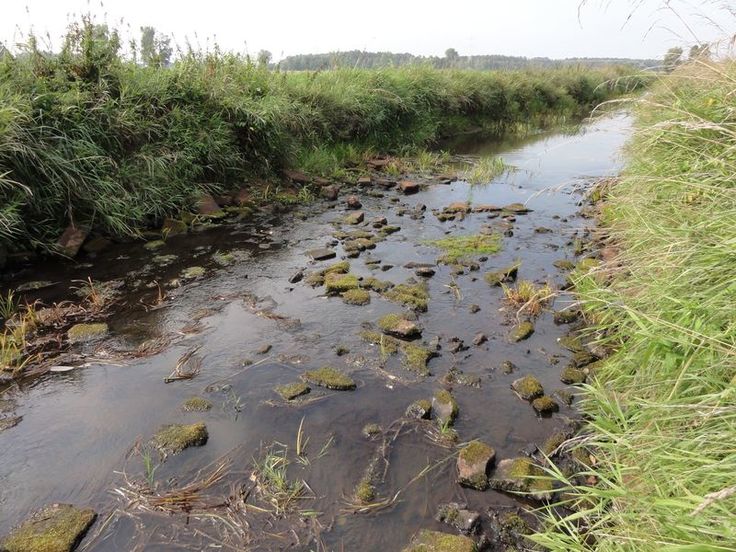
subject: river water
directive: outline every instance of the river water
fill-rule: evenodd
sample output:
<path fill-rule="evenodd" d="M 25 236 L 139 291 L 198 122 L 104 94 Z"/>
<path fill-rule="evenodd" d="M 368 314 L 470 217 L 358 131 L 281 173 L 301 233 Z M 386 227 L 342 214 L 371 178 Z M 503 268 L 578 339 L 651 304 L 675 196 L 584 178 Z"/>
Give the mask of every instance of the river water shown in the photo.
<path fill-rule="evenodd" d="M 497 459 L 515 457 L 530 443 L 539 443 L 576 414 L 565 404 L 553 417 L 540 417 L 509 389 L 514 378 L 534 374 L 549 393 L 566 387 L 558 379 L 568 353 L 556 343 L 567 329 L 553 323 L 551 310 L 539 316 L 533 336 L 518 344 L 507 339 L 513 314 L 504 308 L 502 288 L 488 286 L 481 274 L 521 261 L 519 278 L 561 287 L 566 275 L 552 265 L 558 259 L 574 259 L 571 243 L 590 222 L 576 215 L 582 197 L 579 190 L 597 178 L 618 173 L 621 149 L 632 129 L 629 116 L 618 114 L 586 123 L 573 133 L 546 133 L 523 140 L 501 143 L 466 139 L 454 145 L 458 154 L 497 154 L 515 168 L 485 185 L 434 184 L 411 197 L 387 190 L 383 198 L 358 192 L 367 221 L 381 215 L 402 229 L 351 261 L 352 274 L 400 283 L 415 275 L 406 263 L 434 263 L 441 252 L 425 242 L 451 235 L 473 234 L 499 220 L 477 212 L 460 221 L 441 222 L 430 212 L 456 201 L 501 205 L 522 201 L 533 211 L 513 222 L 513 235 L 504 237 L 502 250 L 481 263 L 481 270 L 453 276 L 450 267 L 439 265 L 429 280 L 429 309 L 418 316 L 423 342 L 440 335 L 443 348 L 429 363 L 430 377 L 418 377 L 400 366 L 400 357 L 385 359 L 378 347 L 364 342 L 359 335 L 364 325 L 403 308 L 372 292 L 369 306 L 351 306 L 303 283 L 288 283 L 296 271 L 321 269 L 336 261 L 311 262 L 304 252 L 328 244 L 345 212 L 344 202 L 314 204 L 168 239 L 162 249 L 148 252 L 138 244 L 119 244 L 90 259 L 37 266 L 14 275 L 10 285 L 27 280 L 49 280 L 55 284 L 28 297 L 57 302 L 88 276 L 99 282 L 122 279 L 120 302 L 109 319 L 110 339 L 85 350 L 89 365 L 66 373 L 51 373 L 4 389 L 2 405 L 23 421 L 0 434 L 0 535 L 45 503 L 64 502 L 93 507 L 101 515 L 82 545 L 83 550 L 259 549 L 264 550 L 400 550 L 420 528 L 451 530 L 433 519 L 438 505 L 448 501 L 464 502 L 479 512 L 524 506 L 518 498 L 497 492 L 466 490 L 455 483 L 454 449 L 438 445 L 428 436 L 427 425 L 402 418 L 408 405 L 443 388 L 442 378 L 452 366 L 480 378 L 480 387 L 452 386 L 460 410 L 455 426 L 461 443 L 478 438 L 495 447 Z M 209 442 L 168 458 L 151 476 L 160 490 L 186 484 L 224 458 L 230 461 L 224 479 L 205 492 L 212 502 L 230 503 L 230 508 L 170 515 L 145 511 L 115 490 L 145 479 L 145 469 L 135 443 L 145 443 L 162 424 L 206 422 Z M 273 510 L 252 487 L 253 465 L 275 442 L 288 447 L 288 479 L 307 482 L 303 495 L 284 515 L 233 506 L 243 491 L 246 504 Z M 326 365 L 340 368 L 357 381 L 357 390 L 336 392 L 315 388 L 299 404 L 286 404 L 273 390 L 274 386 L 295 381 L 303 371 Z M 382 507 L 359 513 L 350 497 L 371 460 L 385 441 L 377 499 L 396 499 Z M 170 283 L 185 267 L 204 266 L 205 275 L 170 290 L 162 308 L 146 309 L 158 291 L 150 282 Z M 181 355 L 196 346 L 203 363 L 195 378 L 164 384 Z M 133 358 L 125 354 L 151 338 L 160 338 L 170 345 L 151 357 Z M 180 403 L 194 395 L 206 397 L 214 406 L 207 412 L 184 413 Z M 373 422 L 385 429 L 384 438 L 366 439 L 361 428 Z M 456 335 L 470 348 L 452 355 L 447 341 Z M 518 367 L 514 374 L 504 374 L 498 367 L 507 359 Z M 216 263 L 216 253 L 233 253 L 227 266 Z M 296 458 L 297 434 L 305 444 L 303 459 Z M 489 340 L 477 347 L 471 341 L 481 331 Z M 165 267 L 151 259 L 175 254 Z M 425 216 L 410 216 L 423 203 Z M 560 309 L 568 300 L 561 296 L 553 307 Z M 350 352 L 337 356 L 337 346 Z"/>

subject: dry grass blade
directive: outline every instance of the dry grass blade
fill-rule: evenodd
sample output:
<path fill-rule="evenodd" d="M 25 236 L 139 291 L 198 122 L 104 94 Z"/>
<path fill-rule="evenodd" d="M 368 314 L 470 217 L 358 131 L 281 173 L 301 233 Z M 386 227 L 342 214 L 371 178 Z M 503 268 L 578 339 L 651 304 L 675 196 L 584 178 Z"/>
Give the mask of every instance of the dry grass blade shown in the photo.
<path fill-rule="evenodd" d="M 184 353 L 179 359 L 176 366 L 170 375 L 164 379 L 164 383 L 170 383 L 175 381 L 191 379 L 197 376 L 201 370 L 202 361 L 201 357 L 195 355 L 202 346 L 197 346 Z"/>

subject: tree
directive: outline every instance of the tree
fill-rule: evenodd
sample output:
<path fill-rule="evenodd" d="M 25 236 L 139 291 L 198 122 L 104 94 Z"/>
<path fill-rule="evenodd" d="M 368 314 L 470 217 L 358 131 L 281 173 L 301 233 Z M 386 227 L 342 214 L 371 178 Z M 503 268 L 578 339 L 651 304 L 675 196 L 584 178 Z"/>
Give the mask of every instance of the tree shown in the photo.
<path fill-rule="evenodd" d="M 673 47 L 668 50 L 664 57 L 664 69 L 668 72 L 672 72 L 682 61 L 683 49 L 679 47 Z"/>
<path fill-rule="evenodd" d="M 710 46 L 707 44 L 703 44 L 699 45 L 694 45 L 690 48 L 689 55 L 689 61 L 700 60 L 706 60 L 710 59 L 711 52 L 710 51 Z"/>
<path fill-rule="evenodd" d="M 141 28 L 141 47 L 140 51 L 142 60 L 148 67 L 164 67 L 169 65 L 173 50 L 171 46 L 171 40 L 169 36 L 158 33 L 153 27 L 145 26 Z"/>
<path fill-rule="evenodd" d="M 272 58 L 272 55 L 270 51 L 262 49 L 258 52 L 257 56 L 257 60 L 259 65 L 267 68 Z"/>

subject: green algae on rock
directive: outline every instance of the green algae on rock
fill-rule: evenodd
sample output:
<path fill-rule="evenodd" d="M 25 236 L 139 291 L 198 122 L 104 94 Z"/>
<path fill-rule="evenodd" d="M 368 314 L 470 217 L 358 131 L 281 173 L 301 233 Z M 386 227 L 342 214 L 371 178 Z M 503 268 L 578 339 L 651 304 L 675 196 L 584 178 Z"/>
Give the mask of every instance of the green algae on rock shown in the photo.
<path fill-rule="evenodd" d="M 452 395 L 446 390 L 439 390 L 434 394 L 432 402 L 432 409 L 441 423 L 452 424 L 457 416 L 459 411 L 458 404 Z"/>
<path fill-rule="evenodd" d="M 463 486 L 480 490 L 484 490 L 488 488 L 488 470 L 494 465 L 496 453 L 494 449 L 481 441 L 475 440 L 466 445 L 460 452 L 457 459 L 458 483 Z"/>
<path fill-rule="evenodd" d="M 291 401 L 303 395 L 308 394 L 311 390 L 309 386 L 304 382 L 294 382 L 294 383 L 278 386 L 274 389 L 284 400 Z"/>
<path fill-rule="evenodd" d="M 4 552 L 70 552 L 74 550 L 96 518 L 96 513 L 90 509 L 80 509 L 68 504 L 52 504 L 41 509 L 15 529 L 4 540 L 0 541 L 0 549 Z"/>
<path fill-rule="evenodd" d="M 399 314 L 392 313 L 384 316 L 377 323 L 379 328 L 386 334 L 405 339 L 410 339 L 421 335 L 421 330 L 416 323 Z"/>
<path fill-rule="evenodd" d="M 194 446 L 201 446 L 205 445 L 208 439 L 208 432 L 205 424 L 201 422 L 188 425 L 176 424 L 162 426 L 152 439 L 152 444 L 165 455 L 176 454 L 187 448 Z"/>
<path fill-rule="evenodd" d="M 555 311 L 553 319 L 555 324 L 561 325 L 565 324 L 569 324 L 576 321 L 580 315 L 580 313 L 578 310 L 570 309 L 563 309 L 565 310 Z"/>
<path fill-rule="evenodd" d="M 560 378 L 563 383 L 571 385 L 575 385 L 579 384 L 584 383 L 586 379 L 586 375 L 584 371 L 578 368 L 571 366 L 566 366 L 562 371 Z"/>
<path fill-rule="evenodd" d="M 543 395 L 537 398 L 532 401 L 532 406 L 537 413 L 542 414 L 550 414 L 559 410 L 559 406 L 549 395 Z"/>
<path fill-rule="evenodd" d="M 553 487 L 551 480 L 540 467 L 535 464 L 531 459 L 523 457 L 511 459 L 505 459 L 499 462 L 493 475 L 488 479 L 490 488 L 498 491 L 527 493 L 530 497 L 540 500 L 551 500 Z"/>
<path fill-rule="evenodd" d="M 518 342 L 524 340 L 528 338 L 534 333 L 535 329 L 534 324 L 529 321 L 524 321 L 513 328 L 511 332 L 509 337 L 512 342 Z"/>
<path fill-rule="evenodd" d="M 432 402 L 426 399 L 419 399 L 410 404 L 405 413 L 405 416 L 409 418 L 420 419 L 430 419 L 432 412 Z"/>
<path fill-rule="evenodd" d="M 340 371 L 333 368 L 325 366 L 316 370 L 308 371 L 304 373 L 303 377 L 309 382 L 319 386 L 334 390 L 354 390 L 356 387 L 354 380 Z"/>
<path fill-rule="evenodd" d="M 68 330 L 67 335 L 69 342 L 73 344 L 87 342 L 102 338 L 108 333 L 109 329 L 108 325 L 105 323 L 81 323 L 73 326 Z"/>
<path fill-rule="evenodd" d="M 344 303 L 351 305 L 360 306 L 364 306 L 370 303 L 371 300 L 369 292 L 362 289 L 351 289 L 340 294 Z"/>
<path fill-rule="evenodd" d="M 429 349 L 425 347 L 411 343 L 401 343 L 401 349 L 404 355 L 403 364 L 406 368 L 423 376 L 429 375 L 428 364 L 429 360 L 436 354 Z"/>
<path fill-rule="evenodd" d="M 527 375 L 514 381 L 511 386 L 514 391 L 524 400 L 532 400 L 543 395 L 544 391 L 542 386 L 538 379 L 531 375 Z"/>
<path fill-rule="evenodd" d="M 182 405 L 182 409 L 187 412 L 202 412 L 210 410 L 212 407 L 212 403 L 208 400 L 198 396 L 194 396 L 184 401 Z"/>
<path fill-rule="evenodd" d="M 412 280 L 410 280 L 402 284 L 397 285 L 383 293 L 383 297 L 390 301 L 398 303 L 419 312 L 426 312 L 428 307 L 429 297 L 428 287 L 425 281 L 418 283 Z"/>
<path fill-rule="evenodd" d="M 477 548 L 476 543 L 469 537 L 462 535 L 458 535 L 422 529 L 412 540 L 409 546 L 403 549 L 403 552 L 476 552 Z"/>
<path fill-rule="evenodd" d="M 401 343 L 395 338 L 383 334 L 379 332 L 368 330 L 364 330 L 360 332 L 361 338 L 365 341 L 372 344 L 380 346 L 382 353 L 389 355 L 397 353 L 399 351 Z"/>
<path fill-rule="evenodd" d="M 325 275 L 324 284 L 327 292 L 333 294 L 340 294 L 353 289 L 357 289 L 359 286 L 359 282 L 358 277 L 352 274 L 329 273 Z"/>
<path fill-rule="evenodd" d="M 497 271 L 488 272 L 484 274 L 484 279 L 490 286 L 500 286 L 505 283 L 510 283 L 516 280 L 521 263 L 517 262 L 512 265 L 508 266 Z"/>
<path fill-rule="evenodd" d="M 395 285 L 391 282 L 379 280 L 379 279 L 371 276 L 363 279 L 360 283 L 360 288 L 368 289 L 374 291 L 378 293 L 383 293 L 391 288 Z"/>

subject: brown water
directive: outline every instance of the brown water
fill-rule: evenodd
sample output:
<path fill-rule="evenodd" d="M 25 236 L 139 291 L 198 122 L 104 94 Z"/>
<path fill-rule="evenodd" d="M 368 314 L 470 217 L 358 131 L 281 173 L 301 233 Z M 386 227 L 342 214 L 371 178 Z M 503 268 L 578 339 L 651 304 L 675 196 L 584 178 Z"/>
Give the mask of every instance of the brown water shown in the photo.
<path fill-rule="evenodd" d="M 352 273 L 401 283 L 413 275 L 406 262 L 434 262 L 440 252 L 422 243 L 446 234 L 471 234 L 490 222 L 485 214 L 472 214 L 460 222 L 439 222 L 430 211 L 456 201 L 501 205 L 524 201 L 534 212 L 516 219 L 512 237 L 504 237 L 502 251 L 481 264 L 481 271 L 455 277 L 462 298 L 449 291 L 450 268 L 442 265 L 428 282 L 431 298 L 428 312 L 419 315 L 425 341 L 441 335 L 444 349 L 429 365 L 432 376 L 416 379 L 393 358 L 382 371 L 380 351 L 360 340 L 361 325 L 402 309 L 372 293 L 370 306 L 350 306 L 302 283 L 289 284 L 287 279 L 299 269 L 325 267 L 335 260 L 312 264 L 303 252 L 330 242 L 335 221 L 345 215 L 343 203 L 304 206 L 284 214 L 264 214 L 254 220 L 169 239 L 161 250 L 148 253 L 139 244 L 119 245 L 91 259 L 33 267 L 11 276 L 10 285 L 27 280 L 52 280 L 56 285 L 34 295 L 48 301 L 66 297 L 78 279 L 124 279 L 123 300 L 109 320 L 112 337 L 92 355 L 92 365 L 62 374 L 51 374 L 7 388 L 3 394 L 22 423 L 0 434 L 0 535 L 46 502 L 66 502 L 94 507 L 101 517 L 81 547 L 86 550 L 125 550 L 218 549 L 218 538 L 236 542 L 234 527 L 212 517 L 144 513 L 113 491 L 124 485 L 123 469 L 130 479 L 143 478 L 144 470 L 139 456 L 127 457 L 137 441 L 145 442 L 161 424 L 205 421 L 209 431 L 209 443 L 169 458 L 154 474 L 161 487 L 190 481 L 201 470 L 227 454 L 233 464 L 225 480 L 207 493 L 225 497 L 239 484 L 249 489 L 253 461 L 274 441 L 289 446 L 289 478 L 307 481 L 310 491 L 295 507 L 318 515 L 293 512 L 280 519 L 252 510 L 231 517 L 249 525 L 235 549 L 358 550 L 400 550 L 419 528 L 450 529 L 432 520 L 439 502 L 460 501 L 479 511 L 522 504 L 516 498 L 492 491 L 477 492 L 456 485 L 454 459 L 436 464 L 454 453 L 430 440 L 422 423 L 401 421 L 407 405 L 441 388 L 440 380 L 452 365 L 481 377 L 481 388 L 455 386 L 452 391 L 461 408 L 455 427 L 462 443 L 478 437 L 495 447 L 499 459 L 514 457 L 530 442 L 540 443 L 575 412 L 566 407 L 550 418 L 540 418 L 508 388 L 512 380 L 528 373 L 537 376 L 548 392 L 565 387 L 549 357 L 567 354 L 555 342 L 566 330 L 553 324 L 551 311 L 539 316 L 533 337 L 517 345 L 507 342 L 509 315 L 503 311 L 503 292 L 483 282 L 482 273 L 522 260 L 519 278 L 562 285 L 565 275 L 553 267 L 553 261 L 573 257 L 570 242 L 587 222 L 575 214 L 582 196 L 573 191 L 598 177 L 614 174 L 620 169 L 619 152 L 631 129 L 628 116 L 618 115 L 587 124 L 576 135 L 548 134 L 508 147 L 467 141 L 458 153 L 498 153 L 517 169 L 484 186 L 436 185 L 392 204 L 393 190 L 383 198 L 361 195 L 367 220 L 381 214 L 402 230 L 351 261 Z M 371 421 L 393 429 L 385 480 L 377 489 L 380 497 L 400 496 L 389 508 L 358 514 L 347 502 L 379 443 L 361 436 L 361 428 Z M 272 390 L 275 385 L 295 381 L 304 370 L 327 364 L 346 370 L 359 383 L 356 392 L 325 392 L 316 387 L 307 398 L 324 397 L 298 406 L 285 405 Z M 157 292 L 145 286 L 151 281 L 167 282 L 191 265 L 205 266 L 207 275 L 170 291 L 164 308 L 147 312 L 140 302 L 152 302 Z M 163 383 L 184 351 L 201 345 L 202 371 L 193 380 Z M 171 346 L 150 358 L 121 360 L 115 352 L 130 350 L 157 335 L 171 339 Z M 215 406 L 207 413 L 184 413 L 179 404 L 192 395 L 207 396 Z M 303 419 L 307 463 L 293 458 L 298 428 Z M 215 252 L 235 252 L 236 262 L 222 268 L 211 260 Z M 447 339 L 460 336 L 470 348 L 455 355 L 447 352 Z M 424 217 L 397 216 L 398 207 L 428 206 Z M 162 267 L 151 261 L 153 255 L 178 255 L 171 265 Z M 184 326 L 204 315 L 199 333 L 182 333 Z M 506 359 L 519 368 L 509 376 L 496 369 Z M 264 310 L 301 322 L 296 326 L 263 315 Z M 478 331 L 490 338 L 481 347 L 471 345 Z M 253 492 L 246 503 L 267 507 Z M 338 344 L 351 350 L 338 358 L 334 349 Z M 255 354 L 265 343 L 273 346 L 267 355 Z M 407 486 L 428 465 L 437 467 Z M 554 230 L 550 234 L 535 233 L 540 225 Z M 365 265 L 370 257 L 382 260 L 379 265 Z M 472 303 L 482 307 L 475 315 L 468 310 Z M 99 361 L 104 353 L 117 360 Z"/>

